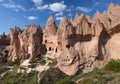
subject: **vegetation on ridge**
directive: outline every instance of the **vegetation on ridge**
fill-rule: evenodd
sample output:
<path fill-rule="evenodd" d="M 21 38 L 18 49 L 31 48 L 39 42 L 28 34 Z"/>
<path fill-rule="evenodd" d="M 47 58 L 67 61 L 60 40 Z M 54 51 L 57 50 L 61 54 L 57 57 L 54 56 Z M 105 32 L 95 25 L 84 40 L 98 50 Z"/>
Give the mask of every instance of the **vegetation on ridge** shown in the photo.
<path fill-rule="evenodd" d="M 110 60 L 107 65 L 103 68 L 102 69 L 94 68 L 93 71 L 83 74 L 71 76 L 69 76 L 65 74 L 58 69 L 51 66 L 51 68 L 46 71 L 43 71 L 43 72 L 39 74 L 39 72 L 35 71 L 33 71 L 29 73 L 26 72 L 22 73 L 17 73 L 17 69 L 13 69 L 13 71 L 5 70 L 5 75 L 0 77 L 0 83 L 3 84 L 119 84 L 120 82 L 120 60 Z M 18 65 L 19 67 L 19 63 L 17 62 L 12 63 L 17 66 Z M 39 82 L 41 83 L 38 83 L 38 76 L 40 76 L 40 80 Z M 1 70 L 2 70 L 4 65 L 2 65 L 0 69 Z M 14 68 L 16 68 L 15 65 Z"/>

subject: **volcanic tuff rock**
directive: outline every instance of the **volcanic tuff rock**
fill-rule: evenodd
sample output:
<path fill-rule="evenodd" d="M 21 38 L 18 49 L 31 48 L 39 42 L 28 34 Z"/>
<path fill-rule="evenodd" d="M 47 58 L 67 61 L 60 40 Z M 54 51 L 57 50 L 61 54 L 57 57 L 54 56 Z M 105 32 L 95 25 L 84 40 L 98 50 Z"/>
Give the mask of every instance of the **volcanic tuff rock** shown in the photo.
<path fill-rule="evenodd" d="M 33 60 L 34 59 L 41 54 L 42 42 L 42 34 L 43 36 L 41 28 L 37 26 L 34 24 L 33 25 L 29 26 L 31 25 L 26 26 L 23 32 L 19 35 L 20 44 L 21 48 L 20 46 L 21 49 L 20 50 L 21 53 L 20 54 L 23 60 L 24 60 L 28 58 L 29 58 Z"/>
<path fill-rule="evenodd" d="M 79 72 L 79 67 L 81 71 L 82 68 L 84 72 L 87 72 L 87 70 L 92 70 L 90 69 L 89 69 L 95 60 L 96 56 L 97 57 L 99 53 L 98 44 L 99 46 L 99 37 L 101 34 L 103 27 L 99 20 L 96 20 L 96 22 L 93 22 L 92 26 L 90 28 L 90 25 L 85 16 L 82 16 L 77 25 L 78 26 L 74 26 L 70 24 L 68 25 L 70 26 L 66 26 L 63 30 L 66 30 L 63 33 L 63 38 L 64 38 L 66 39 L 62 39 L 63 46 L 62 50 L 63 50 L 60 57 L 58 59 L 58 65 L 59 69 L 63 71 L 65 73 L 69 75 L 74 75 L 78 70 Z M 77 17 L 79 15 L 75 16 Z M 77 18 L 75 18 L 77 19 L 79 18 Z M 76 21 L 75 19 L 74 21 Z M 68 70 L 69 68 L 69 72 Z"/>
<path fill-rule="evenodd" d="M 76 34 L 79 34 L 79 35 L 88 35 L 91 34 L 91 28 L 90 28 L 90 24 L 88 22 L 87 18 L 84 15 L 81 15 L 79 19 L 79 22 L 75 22 L 75 23 L 79 23 L 75 27 L 76 28 Z M 76 16 L 77 17 L 77 16 Z M 78 19 L 78 18 L 77 19 Z M 76 20 L 75 21 L 76 21 Z"/>
<path fill-rule="evenodd" d="M 45 56 L 53 59 L 57 59 L 58 64 L 57 65 L 58 68 L 65 73 L 69 75 L 73 75 L 77 73 L 82 73 L 90 71 L 96 66 L 97 67 L 103 67 L 109 60 L 110 59 L 120 59 L 120 11 L 120 7 L 112 3 L 109 7 L 107 11 L 105 11 L 101 14 L 97 11 L 92 19 L 85 15 L 76 13 L 74 20 L 69 20 L 65 17 L 62 19 L 58 28 L 58 30 L 55 24 L 55 22 L 53 16 L 49 17 L 44 30 L 37 26 L 36 25 L 26 26 L 24 30 L 20 30 L 19 28 L 15 28 L 10 31 L 10 48 L 9 53 L 8 60 L 14 61 L 17 58 L 24 60 L 29 58 L 29 59 L 33 60 L 37 57 Z"/>
<path fill-rule="evenodd" d="M 11 37 L 10 49 L 8 59 L 9 61 L 13 61 L 18 58 L 24 60 L 28 58 L 33 59 L 40 55 L 41 51 L 42 43 L 42 32 L 41 28 L 33 24 L 34 25 L 29 26 L 28 24 L 25 28 L 24 31 L 20 30 L 20 29 L 15 27 L 15 28 L 10 31 L 10 39 Z"/>
<path fill-rule="evenodd" d="M 63 34 L 63 30 L 64 30 L 68 23 L 68 21 L 66 17 L 64 16 L 61 21 L 57 31 L 57 34 L 58 36 Z"/>
<path fill-rule="evenodd" d="M 5 35 L 4 31 L 2 35 L 0 35 L 0 63 L 2 63 L 6 61 L 7 60 L 8 50 L 9 52 L 10 39 L 9 35 Z"/>
<path fill-rule="evenodd" d="M 2 35 L 0 35 L 0 46 L 3 45 L 10 45 L 10 40 L 9 35 L 7 35 L 9 36 L 5 35 L 4 31 Z"/>
<path fill-rule="evenodd" d="M 56 23 L 55 25 L 54 17 L 52 16 L 50 16 L 47 21 L 45 29 L 45 32 L 44 33 L 49 35 L 53 34 L 51 35 L 55 35 L 57 30 Z"/>
<path fill-rule="evenodd" d="M 16 28 L 10 30 L 10 41 L 11 39 L 10 44 L 10 52 L 9 50 L 8 60 L 14 61 L 15 59 L 20 58 L 19 54 L 20 56 L 20 42 L 18 36 L 18 35 L 23 31 L 18 28 L 19 27 L 14 27 Z"/>
<path fill-rule="evenodd" d="M 9 35 L 5 35 L 4 31 L 2 35 L 0 35 L 0 53 L 1 53 L 5 50 L 9 50 L 8 47 L 10 44 L 10 39 Z"/>

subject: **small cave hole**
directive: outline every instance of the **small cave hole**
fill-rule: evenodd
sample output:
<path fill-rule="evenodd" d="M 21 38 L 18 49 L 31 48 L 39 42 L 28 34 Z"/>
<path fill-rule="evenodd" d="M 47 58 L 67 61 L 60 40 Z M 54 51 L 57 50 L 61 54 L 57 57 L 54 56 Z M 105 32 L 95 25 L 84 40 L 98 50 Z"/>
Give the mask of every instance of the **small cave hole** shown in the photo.
<path fill-rule="evenodd" d="M 68 45 L 65 46 L 69 49 L 70 47 L 69 43 Z"/>
<path fill-rule="evenodd" d="M 57 51 L 57 47 L 55 51 L 56 53 Z"/>
<path fill-rule="evenodd" d="M 45 40 L 45 43 L 47 43 L 47 40 Z"/>
<path fill-rule="evenodd" d="M 49 51 L 51 51 L 51 47 L 49 47 Z"/>

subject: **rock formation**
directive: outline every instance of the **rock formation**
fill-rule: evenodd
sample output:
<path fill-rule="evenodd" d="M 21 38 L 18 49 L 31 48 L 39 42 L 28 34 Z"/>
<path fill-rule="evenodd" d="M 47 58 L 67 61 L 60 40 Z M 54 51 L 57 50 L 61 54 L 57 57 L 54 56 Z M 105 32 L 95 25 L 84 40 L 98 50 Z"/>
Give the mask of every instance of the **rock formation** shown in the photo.
<path fill-rule="evenodd" d="M 2 35 L 0 35 L 0 46 L 5 45 L 10 45 L 10 40 L 9 35 L 5 35 L 4 31 Z"/>
<path fill-rule="evenodd" d="M 28 59 L 33 59 L 40 55 L 42 46 L 42 32 L 41 28 L 33 24 L 34 25 L 29 26 L 28 24 L 23 31 L 18 28 L 15 27 L 14 29 L 11 29 L 10 34 L 11 43 L 10 44 L 10 49 L 8 59 L 9 61 L 13 61 L 18 58 L 19 59 L 20 59 L 24 60 L 30 58 Z"/>
<path fill-rule="evenodd" d="M 16 27 L 9 32 L 10 40 L 8 41 L 7 42 L 5 36 L 4 35 L 1 39 L 0 37 L 0 44 L 2 44 L 5 40 L 7 43 L 9 46 L 9 41 L 10 41 L 10 48 L 8 57 L 8 61 L 13 61 L 18 58 L 23 60 L 28 59 L 34 60 L 37 57 L 48 57 L 53 59 L 57 59 L 58 64 L 57 65 L 58 68 L 62 71 L 68 75 L 73 75 L 78 73 L 82 73 L 90 71 L 95 67 L 93 66 L 99 67 L 103 67 L 109 60 L 110 59 L 120 59 L 120 11 L 120 7 L 115 5 L 116 4 L 111 3 L 107 11 L 105 11 L 101 14 L 97 11 L 92 19 L 91 20 L 89 16 L 86 16 L 82 14 L 77 13 L 73 21 L 72 19 L 68 20 L 64 16 L 60 23 L 60 24 L 57 29 L 53 16 L 49 17 L 45 27 L 44 29 L 35 25 L 30 25 L 26 26 L 24 30 L 20 30 L 20 29 Z"/>
<path fill-rule="evenodd" d="M 47 21 L 45 28 L 43 32 L 43 45 L 47 46 L 46 47 L 46 51 L 50 54 L 48 55 L 45 56 L 50 56 L 50 58 L 55 58 L 55 53 L 57 45 L 57 40 L 55 34 L 56 36 L 57 29 L 54 18 L 53 16 L 50 16 Z"/>
<path fill-rule="evenodd" d="M 23 60 L 28 59 L 28 58 L 32 60 L 34 59 L 41 54 L 42 42 L 42 34 L 43 36 L 41 28 L 37 26 L 34 24 L 30 26 L 28 25 L 26 26 L 23 32 L 19 35 L 20 45 L 20 58 L 21 56 Z"/>
<path fill-rule="evenodd" d="M 55 22 L 53 16 L 50 16 L 47 21 L 45 29 L 45 32 L 44 33 L 49 35 L 53 34 L 51 35 L 55 35 L 57 30 L 57 28 L 55 24 Z"/>
<path fill-rule="evenodd" d="M 10 43 L 10 39 L 9 35 L 5 35 L 4 31 L 2 35 L 0 35 L 0 63 L 4 63 L 7 59 L 9 48 Z"/>
<path fill-rule="evenodd" d="M 10 48 L 8 58 L 9 61 L 13 61 L 18 58 L 20 58 L 19 54 L 20 56 L 20 41 L 18 37 L 18 35 L 23 31 L 21 30 L 17 27 L 15 27 L 15 28 L 10 30 L 10 41 L 11 39 L 10 44 Z"/>

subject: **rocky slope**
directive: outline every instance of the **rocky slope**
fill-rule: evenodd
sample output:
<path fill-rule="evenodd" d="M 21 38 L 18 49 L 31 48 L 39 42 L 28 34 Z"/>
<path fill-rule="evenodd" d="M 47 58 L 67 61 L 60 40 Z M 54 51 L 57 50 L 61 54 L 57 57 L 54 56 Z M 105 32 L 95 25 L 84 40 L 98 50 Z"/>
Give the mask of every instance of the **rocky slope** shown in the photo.
<path fill-rule="evenodd" d="M 97 11 L 92 19 L 85 15 L 76 13 L 74 20 L 71 19 L 69 20 L 65 17 L 62 19 L 57 29 L 53 16 L 49 17 L 45 28 L 43 29 L 35 24 L 31 25 L 25 26 L 26 27 L 22 30 L 17 27 L 14 28 L 10 30 L 10 35 L 9 33 L 8 40 L 6 37 L 0 38 L 0 46 L 7 45 L 6 48 L 10 47 L 9 48 L 8 51 L 9 51 L 7 59 L 7 61 L 12 62 L 10 61 L 15 61 L 15 59 L 20 59 L 21 63 L 26 60 L 33 61 L 33 62 L 44 57 L 48 57 L 53 59 L 57 59 L 57 66 L 60 70 L 68 75 L 74 75 L 78 73 L 83 73 L 91 71 L 94 67 L 102 67 L 111 59 L 120 59 L 120 11 L 120 7 L 112 3 L 111 3 L 107 11 L 106 11 L 101 14 Z"/>

